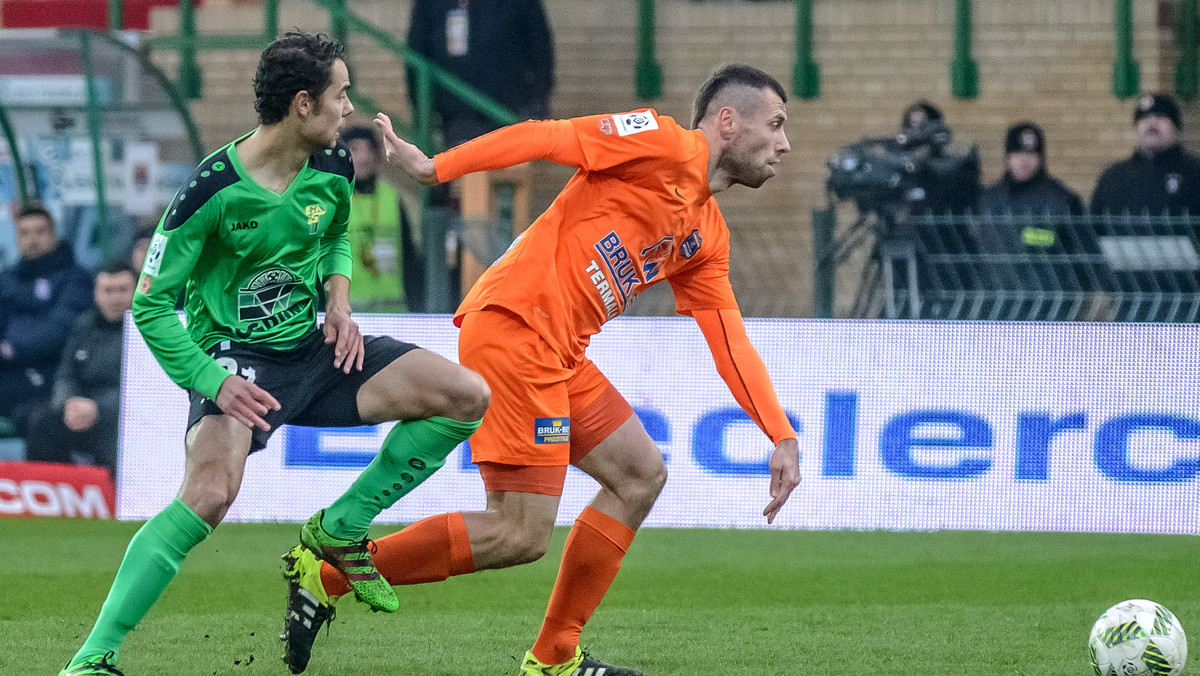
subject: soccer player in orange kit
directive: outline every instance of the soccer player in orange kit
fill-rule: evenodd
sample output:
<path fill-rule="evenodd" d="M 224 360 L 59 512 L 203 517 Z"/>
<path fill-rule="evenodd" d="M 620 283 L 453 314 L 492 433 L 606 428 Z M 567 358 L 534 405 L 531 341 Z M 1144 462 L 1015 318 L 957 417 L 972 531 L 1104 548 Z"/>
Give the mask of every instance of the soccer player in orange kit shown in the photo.
<path fill-rule="evenodd" d="M 770 177 L 789 144 L 784 131 L 786 94 L 777 80 L 753 67 L 732 64 L 716 72 L 696 95 L 692 130 L 652 110 L 547 121 L 528 121 L 500 129 L 431 158 L 394 134 L 389 117 L 379 114 L 387 155 L 425 185 L 448 181 L 476 171 L 498 169 L 541 158 L 579 169 L 550 207 L 480 278 L 457 309 L 460 363 L 484 376 L 492 391 L 492 403 L 470 444 L 487 492 L 486 511 L 436 515 L 376 541 L 376 568 L 394 585 L 439 581 L 449 576 L 528 563 L 543 557 L 553 529 L 568 463 L 597 480 L 602 488 L 571 529 L 541 632 L 521 667 L 521 674 L 635 676 L 641 671 L 602 663 L 579 649 L 579 633 L 609 588 L 634 537 L 667 480 L 662 455 L 626 401 L 584 353 L 591 336 L 623 311 L 644 288 L 667 279 L 675 293 L 677 312 L 694 317 L 733 396 L 776 446 L 770 458 L 770 500 L 762 512 L 770 524 L 800 481 L 797 436 L 778 401 L 762 361 L 749 340 L 729 280 L 729 230 L 712 195 L 737 183 L 757 189 Z M 325 601 L 350 592 L 344 576 L 326 565 L 311 592 Z"/>

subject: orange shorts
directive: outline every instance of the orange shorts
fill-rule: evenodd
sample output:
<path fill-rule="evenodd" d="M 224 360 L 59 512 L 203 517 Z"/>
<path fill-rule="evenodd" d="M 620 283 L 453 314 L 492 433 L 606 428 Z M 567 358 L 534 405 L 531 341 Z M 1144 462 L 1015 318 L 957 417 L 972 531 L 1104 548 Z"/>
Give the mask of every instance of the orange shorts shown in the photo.
<path fill-rule="evenodd" d="M 575 464 L 633 415 L 631 407 L 590 359 L 568 366 L 543 338 L 517 316 L 500 308 L 493 307 L 463 316 L 459 341 L 459 363 L 481 375 L 490 387 L 493 397 L 480 427 L 470 439 L 473 462 L 479 463 L 486 490 L 561 495 L 567 464 Z"/>

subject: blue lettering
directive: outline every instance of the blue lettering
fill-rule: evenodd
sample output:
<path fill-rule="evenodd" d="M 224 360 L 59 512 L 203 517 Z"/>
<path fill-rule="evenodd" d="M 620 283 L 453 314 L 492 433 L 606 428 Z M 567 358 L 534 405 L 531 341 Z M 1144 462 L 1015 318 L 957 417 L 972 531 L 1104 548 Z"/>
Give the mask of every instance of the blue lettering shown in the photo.
<path fill-rule="evenodd" d="M 1094 453 L 1096 465 L 1102 473 L 1114 480 L 1132 482 L 1140 481 L 1151 482 L 1186 482 L 1200 474 L 1200 456 L 1186 460 L 1179 460 L 1163 470 L 1136 468 L 1129 463 L 1128 443 L 1131 436 L 1141 430 L 1163 430 L 1173 433 L 1176 438 L 1183 440 L 1194 440 L 1200 437 L 1200 422 L 1193 419 L 1170 415 L 1153 415 L 1143 414 L 1118 417 L 1104 423 L 1096 432 Z"/>
<path fill-rule="evenodd" d="M 896 416 L 885 425 L 880 437 L 880 452 L 883 463 L 890 470 L 900 475 L 915 478 L 959 479 L 978 475 L 987 471 L 992 463 L 990 458 L 963 458 L 953 465 L 924 465 L 917 463 L 912 454 L 913 448 L 989 448 L 992 444 L 992 429 L 985 420 L 975 415 L 958 411 L 916 411 Z M 959 434 L 949 438 L 915 437 L 914 433 L 920 428 L 928 425 L 946 425 L 958 427 Z"/>
<path fill-rule="evenodd" d="M 822 472 L 825 477 L 853 477 L 855 472 L 858 396 L 856 392 L 840 392 L 832 391 L 826 393 L 824 454 Z"/>
<path fill-rule="evenodd" d="M 1036 480 L 1043 481 L 1048 479 L 1049 449 L 1052 440 L 1058 433 L 1068 430 L 1082 430 L 1086 428 L 1086 415 L 1082 413 L 1072 413 L 1057 419 L 1046 413 L 1020 413 L 1017 420 L 1016 460 L 1015 479 L 1020 480 Z"/>
<path fill-rule="evenodd" d="M 752 420 L 741 408 L 731 407 L 711 411 L 703 415 L 698 421 L 694 430 L 692 448 L 693 456 L 698 466 L 716 474 L 735 475 L 769 475 L 769 456 L 760 461 L 735 461 L 726 454 L 725 434 L 730 425 L 747 423 L 754 425 Z M 787 412 L 787 417 L 795 429 L 800 430 L 799 419 Z"/>
<path fill-rule="evenodd" d="M 639 407 L 634 407 L 634 411 L 649 436 L 659 447 L 661 452 L 662 446 L 671 442 L 670 426 L 666 416 L 654 409 Z M 669 453 L 662 452 L 664 463 L 669 462 Z"/>
<path fill-rule="evenodd" d="M 379 436 L 377 426 L 366 426 L 343 428 L 320 428 L 289 425 L 284 428 L 285 433 L 284 446 L 284 466 L 358 468 L 365 467 L 375 457 L 376 452 L 322 451 L 322 439 L 336 436 L 357 438 L 369 442 L 363 445 L 374 447 L 379 446 Z"/>

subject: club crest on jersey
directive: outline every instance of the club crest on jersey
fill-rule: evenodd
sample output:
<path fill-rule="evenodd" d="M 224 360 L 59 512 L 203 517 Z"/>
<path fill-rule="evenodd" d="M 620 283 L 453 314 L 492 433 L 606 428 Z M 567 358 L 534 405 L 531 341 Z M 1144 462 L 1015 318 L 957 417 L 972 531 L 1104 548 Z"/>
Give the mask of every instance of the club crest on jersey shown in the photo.
<path fill-rule="evenodd" d="M 534 444 L 549 444 L 570 443 L 570 420 L 566 417 L 557 417 L 553 418 L 535 418 Z"/>
<path fill-rule="evenodd" d="M 310 234 L 317 234 L 320 223 L 320 217 L 326 214 L 326 210 L 319 204 L 313 204 L 305 207 L 305 213 L 309 227 Z"/>
<path fill-rule="evenodd" d="M 700 250 L 702 242 L 698 229 L 694 229 L 690 235 L 680 244 L 680 252 L 683 257 L 689 259 L 693 256 Z"/>
<path fill-rule="evenodd" d="M 271 317 L 288 307 L 291 293 L 297 285 L 301 283 L 301 278 L 290 271 L 282 268 L 272 268 L 256 275 L 238 290 L 238 304 L 239 320 L 243 322 L 260 320 Z"/>
<path fill-rule="evenodd" d="M 599 129 L 601 133 L 609 137 L 614 131 L 613 127 L 612 122 L 608 117 L 604 117 L 599 120 Z"/>
<path fill-rule="evenodd" d="M 636 112 L 612 115 L 619 136 L 625 136 L 642 132 L 658 129 L 657 120 L 648 110 L 641 112 Z"/>

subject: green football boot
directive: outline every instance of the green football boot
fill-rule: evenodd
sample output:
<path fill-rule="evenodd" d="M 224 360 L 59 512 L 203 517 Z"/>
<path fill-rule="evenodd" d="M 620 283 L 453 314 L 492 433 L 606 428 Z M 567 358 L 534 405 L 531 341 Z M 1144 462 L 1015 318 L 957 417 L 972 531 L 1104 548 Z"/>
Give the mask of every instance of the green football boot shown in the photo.
<path fill-rule="evenodd" d="M 391 613 L 399 609 L 399 601 L 392 587 L 380 574 L 374 564 L 368 548 L 371 543 L 367 537 L 357 541 L 334 538 L 321 525 L 324 509 L 309 519 L 301 529 L 300 542 L 320 559 L 330 564 L 346 576 L 358 600 L 368 605 L 371 609 Z"/>
<path fill-rule="evenodd" d="M 530 650 L 526 654 L 518 676 L 643 676 L 641 671 L 630 668 L 608 665 L 594 658 L 577 646 L 574 658 L 561 664 L 546 664 L 537 659 Z"/>
<path fill-rule="evenodd" d="M 59 672 L 59 676 L 124 676 L 123 672 L 118 669 L 109 659 L 115 659 L 115 654 L 111 651 L 105 655 L 92 657 L 77 665 L 70 665 Z"/>

